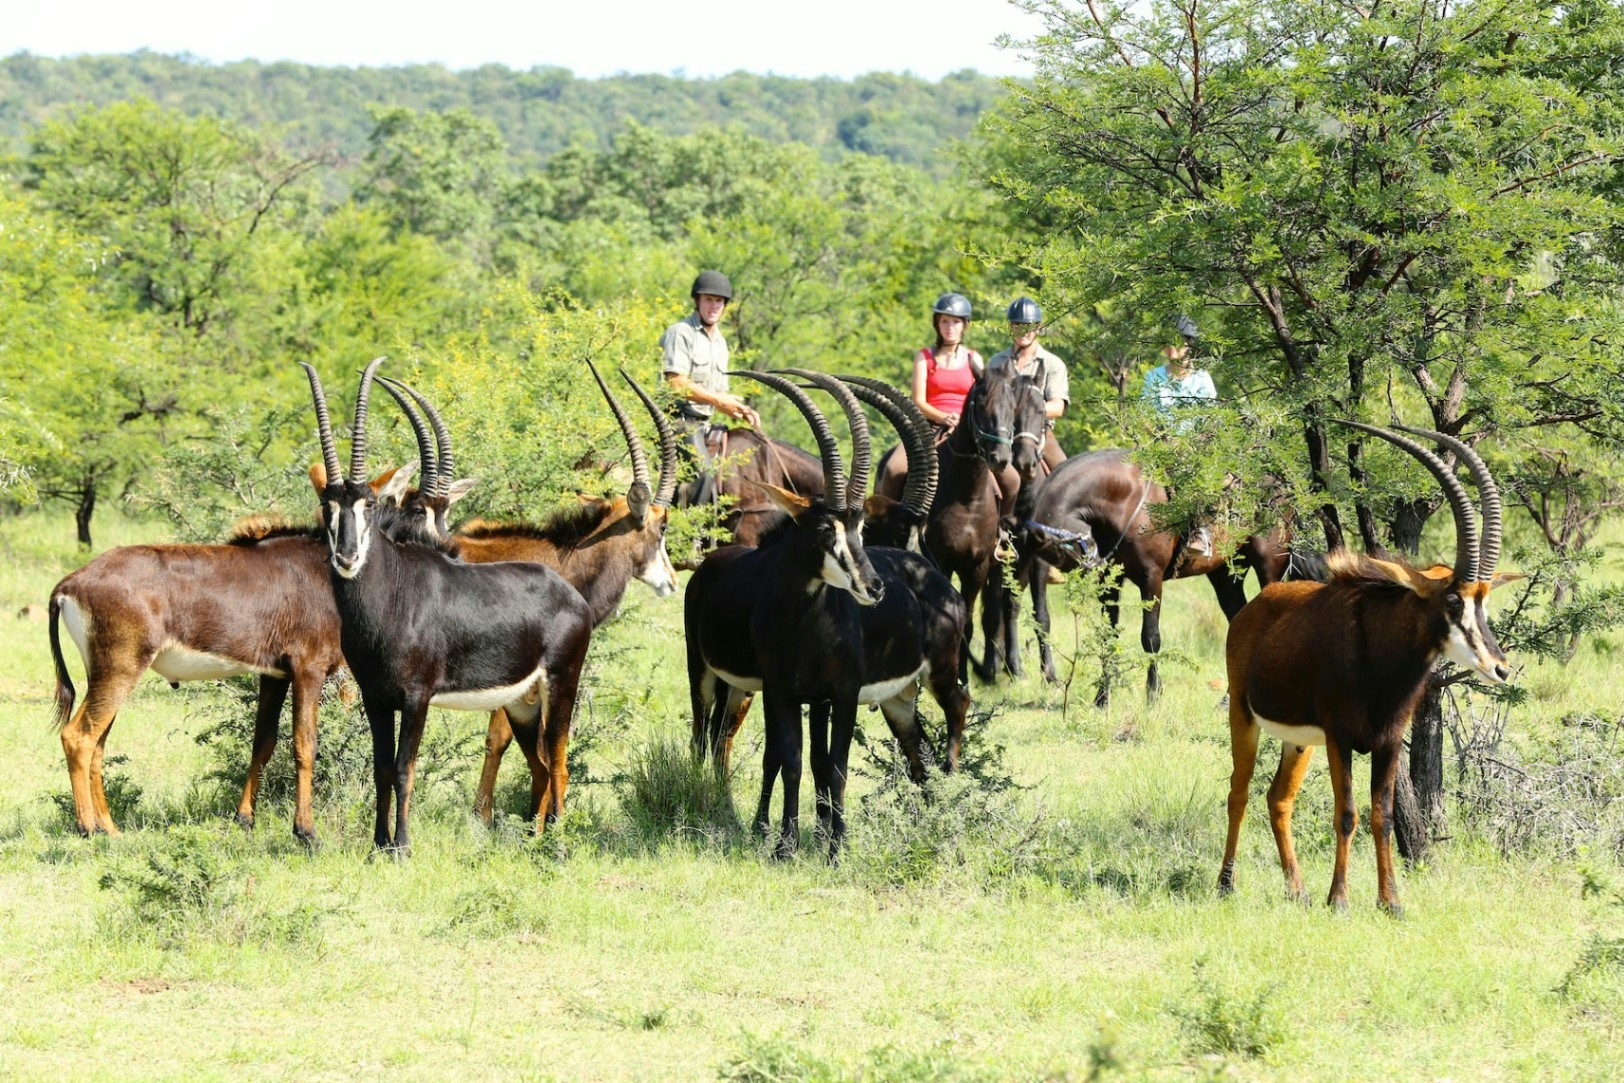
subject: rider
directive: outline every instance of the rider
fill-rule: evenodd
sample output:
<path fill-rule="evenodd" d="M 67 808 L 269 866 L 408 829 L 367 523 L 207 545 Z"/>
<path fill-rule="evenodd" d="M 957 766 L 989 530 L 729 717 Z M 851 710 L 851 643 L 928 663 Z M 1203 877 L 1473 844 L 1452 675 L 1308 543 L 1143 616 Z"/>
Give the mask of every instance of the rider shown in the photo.
<path fill-rule="evenodd" d="M 1019 375 L 1031 377 L 1037 384 L 1046 399 L 1045 413 L 1046 419 L 1043 458 L 1046 470 L 1051 471 L 1066 458 L 1055 439 L 1053 431 L 1055 420 L 1062 416 L 1069 402 L 1069 387 L 1067 371 L 1061 359 L 1037 343 L 1044 317 L 1040 305 L 1023 295 L 1009 305 L 1007 315 L 1012 342 L 1011 347 L 996 354 L 986 365 L 990 370 L 1008 365 Z"/>
<path fill-rule="evenodd" d="M 1193 354 L 1199 334 L 1197 325 L 1188 315 L 1178 314 L 1171 323 L 1180 340 L 1161 349 L 1167 362 L 1146 372 L 1141 398 L 1153 407 L 1164 422 L 1178 433 L 1187 432 L 1194 423 L 1194 417 L 1178 415 L 1204 402 L 1215 401 L 1218 396 L 1211 376 L 1206 369 L 1196 366 Z M 1212 542 L 1210 527 L 1204 523 L 1194 523 L 1187 546 L 1192 553 L 1203 556 L 1211 555 Z"/>
<path fill-rule="evenodd" d="M 935 341 L 933 346 L 920 349 L 913 358 L 912 399 L 927 419 L 938 427 L 940 437 L 957 425 L 966 398 L 983 369 L 983 360 L 976 351 L 964 345 L 963 341 L 971 316 L 971 303 L 961 294 L 950 292 L 941 295 L 932 306 Z M 905 455 L 895 451 L 886 457 L 875 485 L 875 492 L 900 500 L 908 464 Z"/>
<path fill-rule="evenodd" d="M 714 410 L 754 428 L 760 425 L 759 415 L 739 398 L 729 393 L 729 351 L 719 323 L 733 292 L 729 278 L 717 270 L 703 270 L 697 275 L 690 290 L 695 311 L 670 326 L 662 335 L 663 371 L 669 387 L 679 400 L 675 421 L 689 434 L 688 447 L 698 464 L 699 482 L 692 504 L 707 503 L 716 496 L 714 469 L 706 444 Z"/>

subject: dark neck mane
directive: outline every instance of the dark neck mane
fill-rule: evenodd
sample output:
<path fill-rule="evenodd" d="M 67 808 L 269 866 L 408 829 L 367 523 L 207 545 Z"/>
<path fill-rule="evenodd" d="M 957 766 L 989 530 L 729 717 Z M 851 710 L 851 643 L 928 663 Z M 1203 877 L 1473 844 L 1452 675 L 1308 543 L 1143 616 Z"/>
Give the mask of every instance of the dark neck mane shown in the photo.
<path fill-rule="evenodd" d="M 459 527 L 455 536 L 473 540 L 499 538 L 523 538 L 548 542 L 560 548 L 572 548 L 580 544 L 603 524 L 604 519 L 613 503 L 607 500 L 587 502 L 575 506 L 565 505 L 538 524 L 524 523 L 508 524 L 476 519 Z"/>

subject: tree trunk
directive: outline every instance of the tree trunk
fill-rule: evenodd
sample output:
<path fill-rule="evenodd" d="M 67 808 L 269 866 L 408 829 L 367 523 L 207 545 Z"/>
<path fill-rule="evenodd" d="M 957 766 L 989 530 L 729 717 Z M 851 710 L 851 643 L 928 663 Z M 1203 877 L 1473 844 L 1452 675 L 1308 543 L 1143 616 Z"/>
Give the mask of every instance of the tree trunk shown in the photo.
<path fill-rule="evenodd" d="M 1443 729 L 1441 688 L 1430 678 L 1410 728 L 1410 753 L 1407 765 L 1401 764 L 1395 802 L 1395 834 L 1399 852 L 1408 863 L 1417 864 L 1425 861 L 1433 836 L 1445 829 L 1446 817 L 1443 790 Z"/>
<path fill-rule="evenodd" d="M 81 546 L 88 549 L 93 545 L 90 527 L 96 500 L 97 491 L 96 480 L 93 475 L 86 475 L 80 493 L 80 498 L 75 514 L 78 541 Z"/>

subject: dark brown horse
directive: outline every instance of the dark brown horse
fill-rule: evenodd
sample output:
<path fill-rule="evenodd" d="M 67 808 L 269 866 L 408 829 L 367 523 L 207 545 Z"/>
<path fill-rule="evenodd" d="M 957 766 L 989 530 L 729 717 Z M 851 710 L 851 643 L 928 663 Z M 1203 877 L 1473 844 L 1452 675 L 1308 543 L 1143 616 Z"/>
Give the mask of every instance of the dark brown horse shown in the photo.
<path fill-rule="evenodd" d="M 1104 449 L 1066 459 L 1042 484 L 1026 531 L 1018 579 L 1030 583 L 1039 638 L 1043 675 L 1052 682 L 1056 676 L 1048 636 L 1047 573 L 1050 565 L 1068 571 L 1092 558 L 1117 563 L 1147 604 L 1142 618 L 1141 645 L 1150 658 L 1147 674 L 1147 697 L 1154 702 L 1161 688 L 1156 658 L 1161 646 L 1160 611 L 1165 580 L 1206 576 L 1227 619 L 1232 619 L 1246 603 L 1245 572 L 1254 569 L 1262 586 L 1284 579 L 1292 559 L 1288 533 L 1282 528 L 1246 538 L 1233 553 L 1202 555 L 1190 552 L 1177 532 L 1155 528 L 1151 509 L 1168 501 L 1165 488 L 1146 479 L 1123 449 Z M 1121 617 L 1116 589 L 1105 600 L 1113 628 Z M 1095 703 L 1103 707 L 1109 700 L 1109 685 L 1102 679 Z"/>
<path fill-rule="evenodd" d="M 821 459 L 796 446 L 748 428 L 728 429 L 720 442 L 711 443 L 717 464 L 717 484 L 713 491 L 732 500 L 722 522 L 736 543 L 754 546 L 778 518 L 778 509 L 766 496 L 763 483 L 803 496 L 812 497 L 824 493 Z M 689 481 L 678 488 L 676 502 L 679 507 L 691 507 L 698 485 Z"/>

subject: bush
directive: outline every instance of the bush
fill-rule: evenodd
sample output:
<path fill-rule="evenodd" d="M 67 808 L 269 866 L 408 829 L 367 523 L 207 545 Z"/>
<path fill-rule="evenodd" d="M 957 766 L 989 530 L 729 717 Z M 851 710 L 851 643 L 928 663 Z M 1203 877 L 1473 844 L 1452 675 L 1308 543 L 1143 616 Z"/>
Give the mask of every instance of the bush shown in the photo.
<path fill-rule="evenodd" d="M 621 806 L 639 834 L 654 840 L 681 833 L 696 833 L 709 839 L 741 837 L 742 833 L 727 778 L 716 771 L 709 761 L 696 760 L 687 740 L 668 732 L 655 734 L 633 752 L 623 775 L 616 782 Z"/>
<path fill-rule="evenodd" d="M 115 823 L 124 825 L 137 813 L 143 794 L 142 788 L 127 777 L 120 768 L 128 763 L 128 757 L 120 754 L 105 757 L 103 768 L 103 785 L 109 808 Z M 70 823 L 74 820 L 75 812 L 72 790 L 52 793 L 51 800 Z"/>
<path fill-rule="evenodd" d="M 1272 1002 L 1273 989 L 1265 987 L 1247 997 L 1221 987 L 1211 975 L 1205 959 L 1199 959 L 1193 964 L 1194 984 L 1189 993 L 1169 1008 L 1170 1012 L 1179 1022 L 1191 1051 L 1199 1055 L 1237 1055 L 1253 1059 L 1265 1057 L 1285 1036 L 1285 1026 Z"/>

